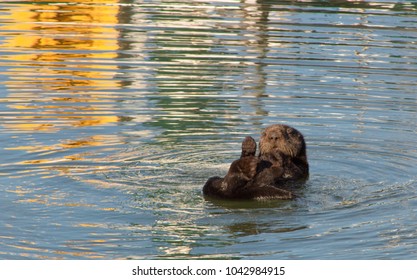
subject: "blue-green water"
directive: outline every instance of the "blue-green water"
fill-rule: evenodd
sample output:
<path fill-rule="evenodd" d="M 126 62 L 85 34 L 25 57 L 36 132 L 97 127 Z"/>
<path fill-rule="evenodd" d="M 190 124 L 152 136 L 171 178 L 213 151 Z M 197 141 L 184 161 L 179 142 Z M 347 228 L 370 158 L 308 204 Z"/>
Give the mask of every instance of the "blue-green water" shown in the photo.
<path fill-rule="evenodd" d="M 417 259 L 417 254 L 417 95 L 417 3 L 410 1 L 181 1 L 7 1 L 0 4 L 0 259 L 199 259 Z M 258 139 L 262 128 L 275 123 L 285 123 L 295 127 L 304 134 L 307 142 L 311 177 L 296 201 L 248 202 L 207 201 L 202 197 L 201 189 L 207 177 L 225 174 L 230 163 L 240 155 L 240 141 L 249 134 Z"/>

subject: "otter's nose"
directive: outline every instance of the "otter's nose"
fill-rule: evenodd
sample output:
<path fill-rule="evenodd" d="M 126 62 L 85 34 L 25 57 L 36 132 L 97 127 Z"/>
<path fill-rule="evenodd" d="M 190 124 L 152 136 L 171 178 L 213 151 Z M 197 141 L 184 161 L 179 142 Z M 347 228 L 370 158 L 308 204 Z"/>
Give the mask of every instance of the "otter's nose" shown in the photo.
<path fill-rule="evenodd" d="M 275 140 L 275 141 L 279 139 L 279 134 L 277 132 L 273 132 L 269 135 L 269 139 L 271 140 Z"/>

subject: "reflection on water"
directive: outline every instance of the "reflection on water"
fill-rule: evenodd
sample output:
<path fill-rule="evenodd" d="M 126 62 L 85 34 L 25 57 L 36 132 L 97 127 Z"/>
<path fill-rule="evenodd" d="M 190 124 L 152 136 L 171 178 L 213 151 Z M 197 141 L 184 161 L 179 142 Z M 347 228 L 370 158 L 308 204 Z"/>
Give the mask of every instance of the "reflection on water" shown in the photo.
<path fill-rule="evenodd" d="M 417 251 L 415 235 L 416 178 L 414 172 L 417 157 L 416 142 L 416 17 L 417 6 L 414 2 L 324 1 L 152 1 L 74 1 L 55 1 L 7 2 L 0 5 L 0 140 L 2 147 L 0 166 L 0 211 L 3 223 L 0 227 L 0 258 L 220 258 L 224 259 L 269 258 L 321 259 L 326 258 L 413 258 Z M 312 175 L 307 187 L 300 191 L 298 200 L 290 202 L 231 202 L 203 200 L 200 187 L 209 176 L 225 174 L 230 162 L 238 156 L 241 139 L 248 134 L 257 137 L 263 127 L 279 121 L 295 126 L 306 135 Z"/>
<path fill-rule="evenodd" d="M 2 27 L 4 38 L 1 43 L 3 68 L 7 70 L 7 78 L 4 83 L 7 93 L 4 103 L 7 107 L 3 125 L 7 131 L 14 131 L 19 134 L 35 132 L 44 134 L 37 139 L 20 139 L 24 136 L 12 136 L 13 141 L 24 142 L 20 145 L 13 145 L 5 150 L 19 150 L 37 154 L 36 158 L 22 160 L 17 164 L 54 164 L 65 161 L 83 160 L 89 152 L 79 152 L 89 147 L 111 145 L 120 141 L 113 135 L 85 135 L 70 131 L 79 127 L 102 126 L 121 121 L 114 108 L 114 95 L 109 91 L 119 88 L 119 82 L 114 80 L 118 67 L 114 62 L 118 55 L 118 32 L 114 25 L 118 23 L 119 6 L 111 4 L 115 1 L 106 1 L 99 5 L 85 5 L 84 1 L 75 1 L 81 5 L 70 5 L 66 3 L 46 5 L 43 1 L 35 1 L 31 4 L 11 5 L 1 20 L 8 22 Z M 53 137 L 64 129 L 68 135 L 63 137 Z M 72 149 L 77 152 L 68 152 Z"/>

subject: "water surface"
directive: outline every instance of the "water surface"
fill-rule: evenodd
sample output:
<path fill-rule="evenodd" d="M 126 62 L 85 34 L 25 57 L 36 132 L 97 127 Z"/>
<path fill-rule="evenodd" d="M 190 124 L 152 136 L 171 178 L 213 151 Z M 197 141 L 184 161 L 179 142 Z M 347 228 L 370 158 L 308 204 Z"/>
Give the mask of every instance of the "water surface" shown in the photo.
<path fill-rule="evenodd" d="M 5 259 L 290 259 L 417 259 L 417 179 L 416 175 L 417 143 L 417 4 L 411 1 L 158 1 L 100 1 L 4 1 L 0 6 L 0 211 L 0 258 Z M 200 192 L 207 177 L 225 174 L 230 163 L 240 155 L 240 141 L 248 134 L 258 140 L 261 129 L 273 123 L 287 123 L 304 133 L 307 143 L 311 177 L 295 201 L 233 202 L 205 200 Z"/>

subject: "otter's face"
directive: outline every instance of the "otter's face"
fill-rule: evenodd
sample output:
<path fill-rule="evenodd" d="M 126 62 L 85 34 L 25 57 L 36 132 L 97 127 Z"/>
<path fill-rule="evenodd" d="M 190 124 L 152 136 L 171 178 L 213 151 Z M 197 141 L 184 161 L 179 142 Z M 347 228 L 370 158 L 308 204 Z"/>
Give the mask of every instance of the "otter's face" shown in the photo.
<path fill-rule="evenodd" d="M 264 155 L 270 153 L 274 153 L 279 152 L 284 155 L 289 156 L 293 158 L 298 157 L 306 157 L 306 147 L 305 142 L 303 136 L 300 132 L 295 129 L 291 127 L 286 125 L 276 124 L 277 125 L 272 125 L 264 129 L 261 136 L 260 141 L 260 155 Z"/>
<path fill-rule="evenodd" d="M 251 136 L 247 136 L 242 143 L 242 156 L 254 156 L 256 152 L 256 142 Z"/>

